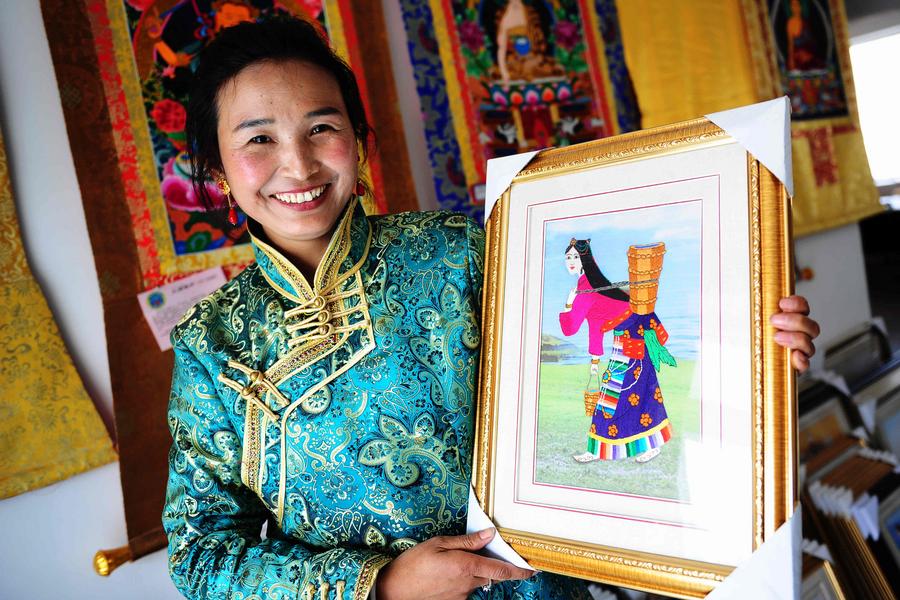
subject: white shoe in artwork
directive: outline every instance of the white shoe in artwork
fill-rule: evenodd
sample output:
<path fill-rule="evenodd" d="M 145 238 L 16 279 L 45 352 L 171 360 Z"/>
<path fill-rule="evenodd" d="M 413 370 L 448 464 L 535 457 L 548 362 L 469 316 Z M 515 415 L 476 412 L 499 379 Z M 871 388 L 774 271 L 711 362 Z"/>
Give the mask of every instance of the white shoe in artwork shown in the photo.
<path fill-rule="evenodd" d="M 634 460 L 639 463 L 645 463 L 649 461 L 655 457 L 660 454 L 661 449 L 658 447 L 649 450 L 639 455 Z"/>
<path fill-rule="evenodd" d="M 576 461 L 580 463 L 587 463 L 595 461 L 600 460 L 600 457 L 593 454 L 589 452 L 585 452 L 578 455 L 574 455 L 573 458 Z"/>

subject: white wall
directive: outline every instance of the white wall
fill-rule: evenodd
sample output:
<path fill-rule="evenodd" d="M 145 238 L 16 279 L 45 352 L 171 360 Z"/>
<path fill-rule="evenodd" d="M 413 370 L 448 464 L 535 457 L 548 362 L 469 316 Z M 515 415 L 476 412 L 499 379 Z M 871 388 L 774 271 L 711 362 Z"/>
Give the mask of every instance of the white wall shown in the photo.
<path fill-rule="evenodd" d="M 112 423 L 112 401 L 99 288 L 50 55 L 37 0 L 0 0 L 0 114 L 21 228 L 30 265 L 45 294 L 86 387 L 109 427 Z M 159 552 L 117 570 L 107 579 L 95 575 L 91 565 L 95 551 L 127 544 L 118 463 L 114 463 L 48 487 L 0 501 L 0 598 L 56 599 L 61 598 L 134 599 L 181 598 L 167 576 L 165 552 Z"/>
<path fill-rule="evenodd" d="M 860 325 L 869 321 L 872 317 L 859 227 L 856 223 L 801 238 L 795 241 L 795 260 L 799 269 L 810 267 L 814 274 L 813 280 L 796 283 L 796 291 L 809 299 L 811 307 L 811 316 L 821 324 L 822 332 L 816 344 L 820 351 L 812 362 L 813 367 L 819 366 L 824 356 L 824 349 L 841 340 L 858 329 Z"/>

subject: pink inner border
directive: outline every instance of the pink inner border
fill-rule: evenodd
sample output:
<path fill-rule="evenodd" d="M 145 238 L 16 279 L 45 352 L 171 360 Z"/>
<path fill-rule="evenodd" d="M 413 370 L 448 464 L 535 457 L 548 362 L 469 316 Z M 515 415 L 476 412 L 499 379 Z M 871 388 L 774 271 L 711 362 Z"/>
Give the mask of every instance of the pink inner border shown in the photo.
<path fill-rule="evenodd" d="M 603 196 L 609 194 L 656 187 L 697 180 L 716 178 L 717 184 L 715 204 L 716 208 L 719 242 L 718 262 L 719 280 L 719 297 L 721 298 L 721 179 L 719 174 L 715 174 L 667 181 L 557 199 L 531 204 L 528 209 L 524 248 L 528 248 L 530 232 L 531 211 L 534 207 L 577 199 Z M 703 382 L 702 343 L 703 321 L 703 234 L 705 226 L 702 205 L 702 197 L 683 200 L 653 204 L 633 208 L 602 211 L 573 216 L 547 219 L 543 223 L 600 215 L 696 202 L 701 202 L 701 224 L 700 319 L 701 347 L 700 436 L 703 441 Z M 664 525 L 681 528 L 702 529 L 695 526 L 633 517 L 604 512 L 570 508 L 519 499 L 519 435 L 516 439 L 514 469 L 514 504 L 544 507 L 563 511 L 623 520 Z M 536 411 L 533 442 L 532 485 L 615 496 L 637 498 L 662 503 L 691 505 L 686 501 L 625 493 L 537 482 L 535 478 L 537 425 L 539 410 Z M 720 380 L 719 410 L 720 426 L 720 448 L 723 443 L 722 431 L 723 419 L 721 385 Z M 524 364 L 524 336 L 520 330 L 519 363 Z M 516 417 L 516 431 L 521 431 L 521 413 L 517 404 Z M 536 389 L 540 390 L 540 369 L 537 368 Z M 524 324 L 525 303 L 523 302 L 520 323 Z M 542 252 L 541 278 L 543 282 L 544 267 L 543 258 L 546 252 Z M 721 349 L 721 310 L 719 320 L 719 344 Z M 543 287 L 540 293 L 539 306 L 543 307 Z M 523 260 L 523 281 L 526 280 L 526 267 Z M 521 397 L 521 381 L 517 390 L 517 397 Z M 539 330 L 542 326 L 543 309 L 540 314 Z"/>

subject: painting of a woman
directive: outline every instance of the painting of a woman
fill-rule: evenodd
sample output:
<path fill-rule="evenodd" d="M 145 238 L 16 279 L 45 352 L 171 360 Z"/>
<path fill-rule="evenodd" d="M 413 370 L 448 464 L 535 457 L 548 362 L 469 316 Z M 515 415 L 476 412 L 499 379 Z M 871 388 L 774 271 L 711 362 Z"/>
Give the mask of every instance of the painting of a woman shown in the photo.
<path fill-rule="evenodd" d="M 591 356 L 591 373 L 596 374 L 599 368 L 600 357 L 603 353 L 603 341 L 604 333 L 612 329 L 614 320 L 629 308 L 629 296 L 622 290 L 611 286 L 610 282 L 602 272 L 593 257 L 589 239 L 580 239 L 571 238 L 565 252 L 566 268 L 570 274 L 578 276 L 577 284 L 569 294 L 564 311 L 559 313 L 559 320 L 562 333 L 567 336 L 575 335 L 586 320 L 588 325 L 589 341 L 588 351 Z"/>
<path fill-rule="evenodd" d="M 632 246 L 628 249 L 630 294 L 628 309 L 602 325 L 607 329 L 613 329 L 613 350 L 605 369 L 600 377 L 600 386 L 595 398 L 587 440 L 586 452 L 573 456 L 577 462 L 589 462 L 597 460 L 618 460 L 634 457 L 637 462 L 646 462 L 658 455 L 662 446 L 672 438 L 672 431 L 657 374 L 663 363 L 675 367 L 677 362 L 665 347 L 669 335 L 654 310 L 665 249 L 665 243 L 657 242 L 652 244 Z"/>

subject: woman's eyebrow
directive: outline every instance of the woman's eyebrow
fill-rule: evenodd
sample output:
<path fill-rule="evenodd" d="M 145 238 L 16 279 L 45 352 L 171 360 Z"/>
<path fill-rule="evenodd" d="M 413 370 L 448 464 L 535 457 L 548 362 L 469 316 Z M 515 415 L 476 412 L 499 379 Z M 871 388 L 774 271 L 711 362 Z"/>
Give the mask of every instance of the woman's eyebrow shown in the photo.
<path fill-rule="evenodd" d="M 274 123 L 274 119 L 270 118 L 259 118 L 257 119 L 250 119 L 243 121 L 239 124 L 233 129 L 233 133 L 243 129 L 246 129 L 266 125 L 270 125 Z"/>
<path fill-rule="evenodd" d="M 336 108 L 332 107 L 323 107 L 306 113 L 305 118 L 314 118 L 322 116 L 326 116 L 335 114 L 339 114 L 342 112 Z"/>

